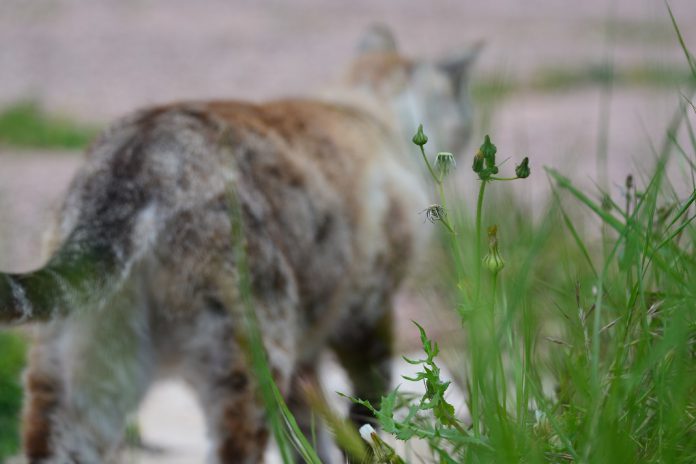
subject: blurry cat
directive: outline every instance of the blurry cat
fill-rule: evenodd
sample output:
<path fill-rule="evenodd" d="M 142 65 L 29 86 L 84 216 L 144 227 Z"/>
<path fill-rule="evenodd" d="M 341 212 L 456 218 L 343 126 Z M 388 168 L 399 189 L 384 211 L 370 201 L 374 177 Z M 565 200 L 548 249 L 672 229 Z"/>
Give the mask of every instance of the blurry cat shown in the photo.
<path fill-rule="evenodd" d="M 262 460 L 268 433 L 239 337 L 242 324 L 236 316 L 238 270 L 231 237 L 230 208 L 238 208 L 246 241 L 253 301 L 275 378 L 302 427 L 309 428 L 310 415 L 297 379 L 316 377 L 317 358 L 324 347 L 333 348 L 360 398 L 377 401 L 389 386 L 392 333 L 392 298 L 417 255 L 426 227 L 417 213 L 429 203 L 417 156 L 406 143 L 422 120 L 435 146 L 458 152 L 464 146 L 472 124 L 466 87 L 468 70 L 477 50 L 440 64 L 408 59 L 398 53 L 393 38 L 385 28 L 374 28 L 367 36 L 341 87 L 324 99 L 275 101 L 263 104 L 223 101 L 182 103 L 143 110 L 116 122 L 91 145 L 86 162 L 73 181 L 59 215 L 45 267 L 24 275 L 0 274 L 0 322 L 7 324 L 40 321 L 25 378 L 27 396 L 23 426 L 24 454 L 35 464 L 100 463 L 114 455 L 122 438 L 125 416 L 136 407 L 155 377 L 174 374 L 185 378 L 197 393 L 205 415 L 211 444 L 210 463 L 254 463 Z M 350 413 L 355 421 L 366 421 L 358 407 Z"/>

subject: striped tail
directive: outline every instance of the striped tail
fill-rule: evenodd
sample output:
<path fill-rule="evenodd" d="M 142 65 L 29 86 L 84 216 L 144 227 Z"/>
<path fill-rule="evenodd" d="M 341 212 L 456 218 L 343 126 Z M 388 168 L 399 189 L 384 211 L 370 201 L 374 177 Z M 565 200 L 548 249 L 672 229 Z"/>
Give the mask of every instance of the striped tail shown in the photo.
<path fill-rule="evenodd" d="M 29 273 L 19 274 L 0 274 L 0 325 L 47 321 L 57 317 L 71 313 L 96 299 L 103 298 L 115 280 L 114 276 L 118 274 L 125 263 L 120 262 L 112 247 L 85 247 L 67 243 L 49 262 L 45 267 Z"/>
<path fill-rule="evenodd" d="M 0 325 L 36 321 L 45 321 L 82 310 L 92 310 L 103 305 L 128 277 L 131 269 L 154 245 L 160 232 L 180 208 L 198 207 L 217 197 L 224 187 L 226 179 L 219 174 L 219 139 L 220 127 L 203 113 L 186 109 L 162 107 L 138 113 L 117 123 L 103 134 L 91 147 L 87 163 L 75 179 L 68 193 L 61 230 L 70 231 L 60 247 L 45 267 L 26 274 L 0 274 Z"/>

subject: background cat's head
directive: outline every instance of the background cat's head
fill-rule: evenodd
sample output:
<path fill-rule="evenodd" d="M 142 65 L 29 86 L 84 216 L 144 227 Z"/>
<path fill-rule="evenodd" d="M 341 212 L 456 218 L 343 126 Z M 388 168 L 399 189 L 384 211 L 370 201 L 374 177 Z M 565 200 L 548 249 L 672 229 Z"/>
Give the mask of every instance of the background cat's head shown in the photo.
<path fill-rule="evenodd" d="M 478 43 L 468 49 L 439 60 L 417 59 L 404 56 L 399 51 L 394 37 L 388 28 L 382 25 L 375 25 L 369 29 L 359 43 L 358 55 L 351 66 L 348 75 L 348 82 L 350 86 L 374 95 L 396 115 L 404 140 L 409 140 L 421 122 L 430 139 L 429 150 L 449 151 L 459 156 L 466 147 L 471 132 L 473 120 L 468 87 L 471 69 L 483 44 Z"/>

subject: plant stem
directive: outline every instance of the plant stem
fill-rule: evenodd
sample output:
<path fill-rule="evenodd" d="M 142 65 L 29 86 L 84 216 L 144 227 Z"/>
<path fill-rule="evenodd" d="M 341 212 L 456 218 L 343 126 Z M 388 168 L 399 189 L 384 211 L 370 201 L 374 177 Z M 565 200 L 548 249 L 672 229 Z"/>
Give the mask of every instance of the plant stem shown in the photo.
<path fill-rule="evenodd" d="M 502 397 L 502 410 L 507 414 L 507 386 L 504 366 L 502 356 L 501 348 L 502 342 L 498 347 L 497 355 L 498 367 L 500 371 L 500 379 L 501 383 L 500 386 Z M 494 271 L 492 278 L 491 305 L 489 317 L 491 322 L 491 339 L 496 339 L 497 335 L 495 332 L 495 311 L 497 292 L 497 287 L 498 281 L 497 277 L 498 273 Z"/>
<path fill-rule="evenodd" d="M 472 364 L 470 372 L 470 411 L 472 422 L 472 427 L 475 437 L 479 438 L 481 434 L 480 419 L 480 381 L 479 372 L 477 368 L 481 364 L 480 359 L 481 353 L 474 349 L 479 345 L 478 339 L 478 330 L 470 330 L 470 335 L 471 341 L 470 346 L 473 348 L 472 353 Z M 476 319 L 477 315 L 474 315 L 472 319 Z M 472 328 L 475 328 L 472 323 Z"/>
<path fill-rule="evenodd" d="M 437 184 L 438 186 L 438 190 L 440 197 L 441 206 L 446 210 L 447 209 L 446 198 L 444 191 L 443 183 L 440 179 Z"/>
<path fill-rule="evenodd" d="M 443 209 L 447 212 L 447 204 L 446 197 L 444 191 L 444 184 L 441 178 L 437 183 L 438 190 L 440 198 L 440 203 Z M 450 224 L 446 217 L 443 217 L 441 221 L 440 221 L 447 230 L 453 235 L 457 235 L 455 230 Z"/>
<path fill-rule="evenodd" d="M 478 307 L 479 296 L 480 298 L 481 276 L 482 246 L 481 245 L 481 233 L 482 211 L 485 189 L 487 181 L 482 179 L 477 201 L 476 220 L 476 241 L 475 252 L 476 250 L 475 259 L 475 276 L 476 280 L 475 291 L 475 303 Z"/>
<path fill-rule="evenodd" d="M 435 173 L 430 163 L 424 150 L 423 146 L 419 146 L 424 161 L 434 181 L 440 186 L 441 182 L 439 178 Z"/>
<path fill-rule="evenodd" d="M 480 320 L 481 314 L 477 310 L 479 306 L 481 279 L 481 266 L 482 262 L 481 247 L 481 229 L 483 201 L 487 180 L 482 180 L 478 195 L 476 215 L 476 227 L 475 261 L 474 265 L 475 271 L 474 313 L 473 320 Z M 472 372 L 474 376 L 471 383 L 471 410 L 474 434 L 478 438 L 481 432 L 479 420 L 480 408 L 480 379 L 477 374 L 480 372 L 481 360 L 479 354 L 474 351 Z M 471 334 L 473 347 L 479 344 L 472 338 L 476 337 L 477 329 L 474 328 Z"/>
<path fill-rule="evenodd" d="M 446 213 L 447 209 L 446 197 L 444 191 L 444 187 L 443 178 L 438 176 L 433 169 L 430 163 L 424 150 L 423 146 L 419 146 L 424 161 L 426 165 L 431 176 L 436 184 L 438 193 L 440 197 L 440 204 Z M 456 235 L 454 228 L 450 225 L 448 220 L 443 217 L 440 221 L 443 225 L 452 235 Z"/>
<path fill-rule="evenodd" d="M 445 228 L 453 235 L 456 235 L 456 232 L 446 219 L 443 219 L 440 221 Z"/>

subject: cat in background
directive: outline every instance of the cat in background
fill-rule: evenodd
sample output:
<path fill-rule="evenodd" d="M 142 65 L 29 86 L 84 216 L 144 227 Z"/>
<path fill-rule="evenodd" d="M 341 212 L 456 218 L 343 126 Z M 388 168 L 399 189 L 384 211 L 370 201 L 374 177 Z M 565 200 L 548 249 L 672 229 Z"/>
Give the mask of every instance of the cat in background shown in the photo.
<path fill-rule="evenodd" d="M 37 322 L 25 378 L 26 401 L 23 419 L 23 452 L 31 464 L 99 464 L 117 457 L 128 413 L 136 409 L 152 382 L 162 376 L 178 375 L 192 386 L 204 411 L 211 447 L 209 463 L 254 463 L 262 461 L 269 433 L 239 337 L 244 325 L 239 318 L 238 265 L 231 237 L 231 208 L 238 208 L 246 243 L 252 298 L 275 381 L 303 430 L 310 430 L 311 415 L 299 379 L 316 379 L 319 354 L 325 349 L 334 350 L 358 397 L 376 402 L 389 389 L 393 331 L 392 298 L 423 247 L 428 227 L 417 213 L 429 204 L 426 184 L 417 154 L 406 143 L 422 120 L 434 144 L 460 154 L 468 138 L 472 121 L 467 86 L 469 71 L 478 47 L 444 62 L 409 59 L 398 52 L 393 36 L 383 26 L 370 29 L 339 87 L 315 99 L 278 100 L 260 104 L 232 101 L 187 102 L 141 110 L 116 122 L 96 139 L 87 152 L 87 159 L 70 186 L 49 241 L 46 266 L 26 274 L 0 274 L 0 323 L 7 325 Z M 364 422 L 366 413 L 354 404 L 350 413 L 355 422 Z"/>

